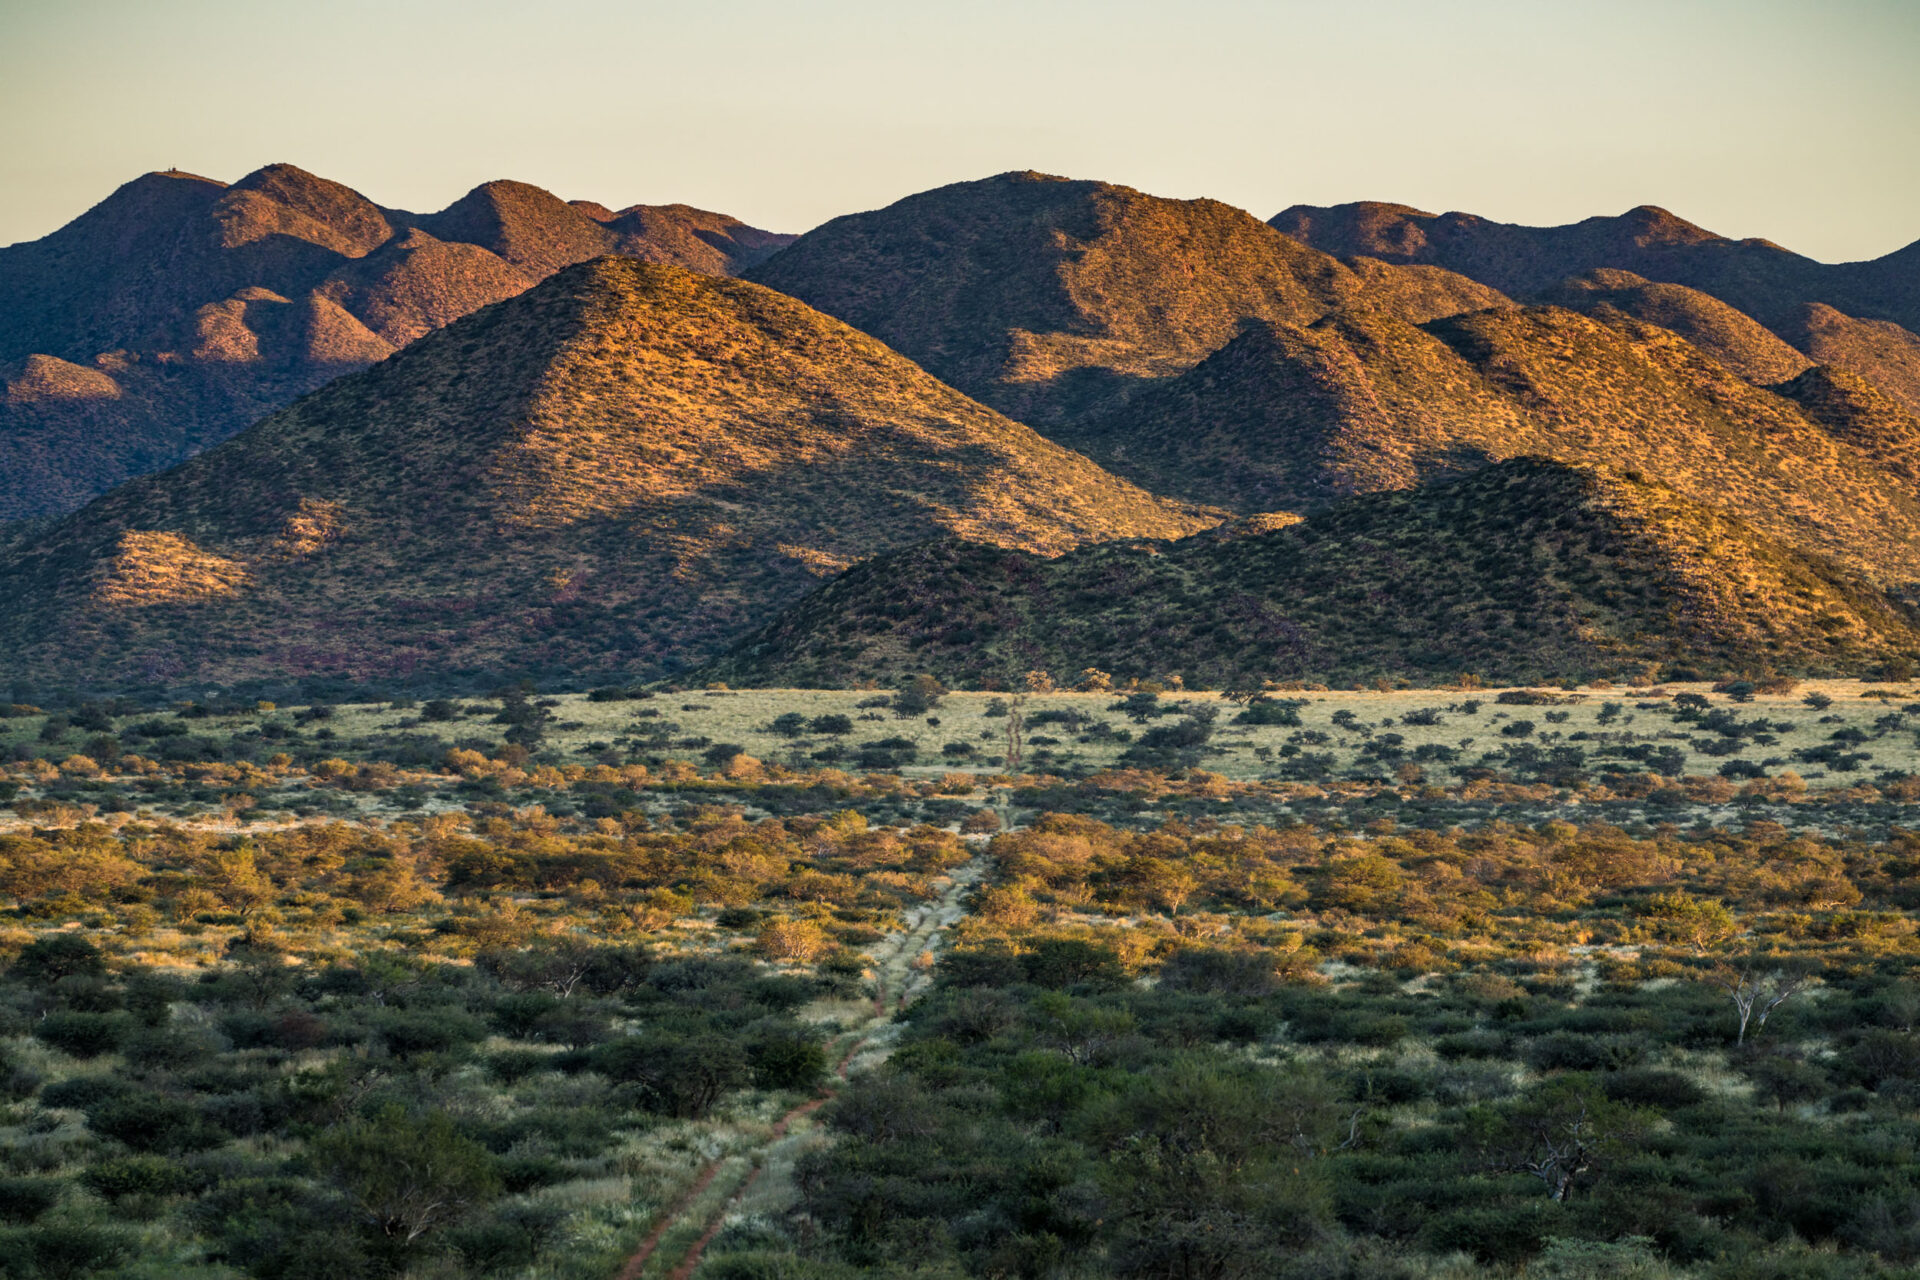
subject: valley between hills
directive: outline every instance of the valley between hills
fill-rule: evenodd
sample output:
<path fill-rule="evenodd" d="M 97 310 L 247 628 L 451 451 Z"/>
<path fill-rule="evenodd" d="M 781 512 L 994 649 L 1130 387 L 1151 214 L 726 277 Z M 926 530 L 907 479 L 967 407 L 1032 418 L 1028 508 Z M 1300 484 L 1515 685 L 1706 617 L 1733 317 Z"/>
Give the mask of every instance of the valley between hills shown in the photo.
<path fill-rule="evenodd" d="M 1763 240 L 1730 240 L 1654 207 L 1547 229 L 1379 202 L 1252 212 L 1023 170 L 950 185 L 789 235 L 681 204 L 614 207 L 496 180 L 431 214 L 394 209 L 288 164 L 225 183 L 174 171 L 140 176 L 52 235 L 0 255 L 0 1275 L 118 1280 L 1230 1280 L 1898 1280 L 1920 1255 L 1920 243 L 1871 262 L 1824 265 Z"/>

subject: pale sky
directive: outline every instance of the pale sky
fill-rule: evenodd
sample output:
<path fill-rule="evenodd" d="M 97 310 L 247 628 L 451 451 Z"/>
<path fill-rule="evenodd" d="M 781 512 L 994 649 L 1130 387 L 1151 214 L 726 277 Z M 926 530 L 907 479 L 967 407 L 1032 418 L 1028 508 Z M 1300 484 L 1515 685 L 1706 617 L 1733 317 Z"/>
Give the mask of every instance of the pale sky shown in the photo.
<path fill-rule="evenodd" d="M 1123 183 L 1170 197 L 1214 196 L 1266 218 L 1289 204 L 1381 199 L 1543 225 L 1655 203 L 1727 236 L 1763 236 L 1827 262 L 1880 256 L 1920 237 L 1920 0 L 946 0 L 546 0 L 0 0 L 0 244 L 43 236 L 142 172 L 174 166 L 229 181 L 268 162 L 289 161 L 399 208 L 436 210 L 482 181 L 507 176 L 612 206 L 683 201 L 791 232 L 934 186 L 1025 168 Z"/>

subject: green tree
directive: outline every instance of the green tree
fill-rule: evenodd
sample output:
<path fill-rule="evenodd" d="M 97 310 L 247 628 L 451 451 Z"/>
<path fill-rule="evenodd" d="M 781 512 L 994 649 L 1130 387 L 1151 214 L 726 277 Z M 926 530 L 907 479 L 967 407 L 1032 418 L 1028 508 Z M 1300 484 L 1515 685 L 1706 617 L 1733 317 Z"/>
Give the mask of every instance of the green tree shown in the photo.
<path fill-rule="evenodd" d="M 373 1118 L 328 1130 L 313 1141 L 309 1152 L 316 1171 L 336 1185 L 351 1199 L 369 1227 L 391 1245 L 404 1248 L 500 1194 L 500 1182 L 493 1157 L 483 1146 L 457 1133 L 450 1118 L 438 1112 L 417 1118 L 392 1105 Z"/>
<path fill-rule="evenodd" d="M 1226 1062 L 1195 1054 L 1131 1079 L 1125 1093 L 1092 1108 L 1084 1124 L 1087 1139 L 1105 1155 L 1117 1268 L 1124 1275 L 1180 1278 L 1268 1274 L 1277 1269 L 1277 1254 L 1324 1232 L 1332 1216 L 1318 1158 L 1337 1143 L 1343 1121 L 1328 1083 L 1315 1072 Z"/>
<path fill-rule="evenodd" d="M 892 707 L 898 717 L 907 718 L 924 715 L 935 707 L 948 691 L 940 681 L 932 676 L 923 674 L 915 676 L 904 682 L 894 694 Z"/>
<path fill-rule="evenodd" d="M 1496 1168 L 1537 1178 L 1554 1201 L 1564 1201 L 1596 1177 L 1605 1165 L 1629 1149 L 1647 1121 L 1643 1112 L 1610 1099 L 1589 1076 L 1569 1074 L 1546 1079 L 1517 1099 L 1499 1108 L 1481 1108 L 1470 1117 L 1469 1127 L 1486 1159 Z"/>
<path fill-rule="evenodd" d="M 106 971 L 105 958 L 98 948 L 82 937 L 66 934 L 38 938 L 23 948 L 9 971 L 11 977 L 38 986 L 50 986 L 61 979 L 72 976 L 102 976 Z"/>

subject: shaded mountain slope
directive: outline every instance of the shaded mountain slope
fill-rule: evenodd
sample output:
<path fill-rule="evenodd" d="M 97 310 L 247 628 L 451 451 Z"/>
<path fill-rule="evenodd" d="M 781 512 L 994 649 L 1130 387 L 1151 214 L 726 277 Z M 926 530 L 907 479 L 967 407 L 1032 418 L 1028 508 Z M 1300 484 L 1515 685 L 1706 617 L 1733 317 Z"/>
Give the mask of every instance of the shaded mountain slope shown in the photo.
<path fill-rule="evenodd" d="M 1723 508 L 1783 542 L 1839 559 L 1887 583 L 1920 580 L 1920 490 L 1850 438 L 1809 417 L 1799 404 L 1750 383 L 1669 330 L 1617 314 L 1606 322 L 1554 307 L 1493 309 L 1416 325 L 1375 312 L 1342 312 L 1305 326 L 1256 326 L 1187 374 L 1143 392 L 1115 413 L 1075 424 L 1058 438 L 1149 489 L 1240 510 L 1311 510 L 1356 493 L 1413 487 L 1427 479 L 1523 454 L 1638 470 L 1703 503 Z"/>
<path fill-rule="evenodd" d="M 1820 265 L 1761 241 L 1732 242 L 1659 208 L 1643 205 L 1617 217 L 1599 216 L 1562 226 L 1538 227 L 1504 223 L 1460 212 L 1434 214 L 1404 205 L 1366 201 L 1327 207 L 1296 205 L 1270 218 L 1270 225 L 1305 244 L 1344 257 L 1364 254 L 1392 263 L 1420 263 L 1445 267 L 1514 296 L 1533 297 L 1564 279 L 1599 268 L 1625 270 L 1656 280 L 1686 283 L 1723 295 L 1677 273 L 1700 274 L 1722 266 L 1730 255 L 1742 253 L 1770 261 L 1778 254 L 1782 267 L 1799 272 Z"/>
<path fill-rule="evenodd" d="M 488 183 L 440 214 L 421 216 L 380 207 L 350 189 L 287 165 L 273 165 L 229 185 L 182 173 L 148 174 L 127 184 L 73 222 L 41 240 L 0 248 L 0 372 L 15 373 L 36 354 L 99 370 L 120 388 L 110 433 L 96 406 L 75 406 L 71 415 L 47 401 L 25 415 L 0 401 L 0 519 L 61 512 L 133 475 L 179 460 L 327 381 L 478 307 L 518 293 L 560 266 L 616 251 L 714 273 L 732 273 L 789 240 L 687 206 L 635 207 L 604 219 L 524 184 Z M 334 331 L 310 360 L 299 356 L 283 337 L 253 326 L 278 312 L 249 305 L 263 295 L 335 312 L 325 323 Z M 201 343 L 209 324 L 221 331 L 209 356 Z"/>
<path fill-rule="evenodd" d="M 295 301 L 256 287 L 199 308 L 166 335 L 171 350 L 156 355 L 114 351 L 84 365 L 36 354 L 0 369 L 0 519 L 70 511 L 89 501 L 99 490 L 165 468 L 230 436 L 236 424 L 255 420 L 333 379 L 386 357 L 394 349 L 330 299 L 316 293 Z"/>
<path fill-rule="evenodd" d="M 481 246 L 439 239 L 416 227 L 403 232 L 363 257 L 338 265 L 315 289 L 315 295 L 331 299 L 396 348 L 480 307 L 522 291 L 538 279 Z"/>
<path fill-rule="evenodd" d="M 1784 335 L 1818 363 L 1841 368 L 1869 381 L 1901 403 L 1908 412 L 1920 414 L 1920 335 L 1891 322 L 1856 319 L 1823 304 L 1808 304 L 1781 328 Z"/>
<path fill-rule="evenodd" d="M 1502 300 L 1482 286 L 1430 270 L 1408 274 L 1376 262 L 1362 273 L 1276 233 L 1249 215 L 1219 202 L 1163 200 L 1125 187 L 1026 173 L 1011 173 L 923 192 L 877 211 L 834 219 L 748 272 L 749 278 L 791 294 L 880 338 L 960 389 L 1022 420 L 1050 426 L 1142 381 L 1179 373 L 1225 343 L 1249 319 L 1303 323 L 1361 298 L 1420 320 Z"/>
<path fill-rule="evenodd" d="M 1409 492 L 1365 496 L 1292 527 L 1237 538 L 1201 536 L 1173 544 L 1106 544 L 1049 560 L 943 540 L 863 562 L 747 638 L 698 674 L 740 685 L 837 686 L 927 671 L 961 685 L 1013 687 L 1035 667 L 1068 679 L 1093 666 L 1120 678 L 1181 676 L 1194 688 L 1264 679 L 1349 683 L 1383 676 L 1428 682 L 1468 672 L 1502 682 L 1631 673 L 1669 662 L 1718 671 L 1850 671 L 1920 650 L 1920 613 L 1819 557 L 1809 557 L 1662 486 L 1537 459 L 1520 459 Z"/>
<path fill-rule="evenodd" d="M 709 652 L 848 562 L 940 532 L 1047 555 L 1105 537 L 1185 535 L 1218 519 L 1148 495 L 952 390 L 883 345 L 791 299 L 757 286 L 611 256 L 566 269 L 530 291 L 455 322 L 367 370 L 344 378 L 174 470 L 127 484 L 28 541 L 0 564 L 0 595 L 18 603 L 0 622 L 8 674 L 96 681 L 231 681 L 285 672 L 384 678 L 422 672 L 557 670 L 656 674 Z M 40 366 L 39 381 L 83 387 L 84 374 Z"/>

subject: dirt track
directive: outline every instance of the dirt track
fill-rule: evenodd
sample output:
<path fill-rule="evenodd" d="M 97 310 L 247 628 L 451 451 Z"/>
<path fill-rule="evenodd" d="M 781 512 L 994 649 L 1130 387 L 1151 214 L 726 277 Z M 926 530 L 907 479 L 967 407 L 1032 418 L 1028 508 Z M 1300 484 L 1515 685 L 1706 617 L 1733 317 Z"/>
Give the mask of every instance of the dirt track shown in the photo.
<path fill-rule="evenodd" d="M 759 1183 L 773 1149 L 790 1139 L 792 1129 L 831 1099 L 858 1059 L 866 1067 L 884 1059 L 885 1046 L 875 1043 L 894 1015 L 918 997 L 932 981 L 932 960 L 942 943 L 942 934 L 965 915 L 964 898 L 985 869 L 985 859 L 979 857 L 954 871 L 949 884 L 936 898 L 907 912 L 907 929 L 889 935 L 869 949 L 876 975 L 874 1000 L 864 1021 L 841 1034 L 836 1045 L 841 1049 L 828 1084 L 814 1097 L 785 1112 L 748 1156 L 752 1167 L 721 1203 L 702 1212 L 702 1232 L 676 1260 L 661 1257 L 662 1244 L 675 1228 L 686 1223 L 727 1162 L 741 1158 L 737 1155 L 711 1161 L 659 1220 L 619 1272 L 616 1280 L 643 1280 L 647 1277 L 689 1280 L 730 1211 Z"/>

